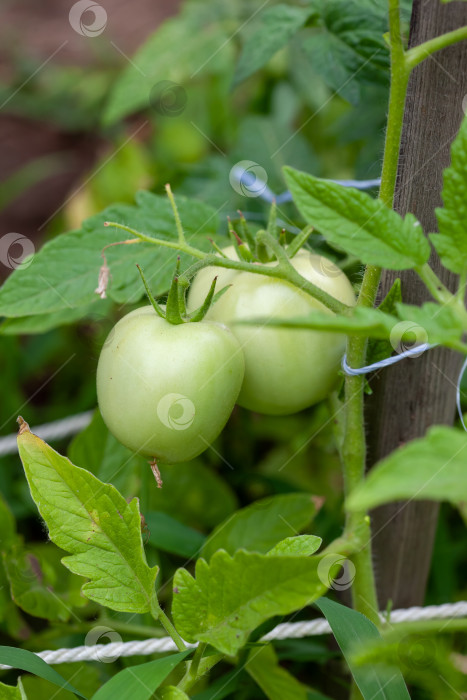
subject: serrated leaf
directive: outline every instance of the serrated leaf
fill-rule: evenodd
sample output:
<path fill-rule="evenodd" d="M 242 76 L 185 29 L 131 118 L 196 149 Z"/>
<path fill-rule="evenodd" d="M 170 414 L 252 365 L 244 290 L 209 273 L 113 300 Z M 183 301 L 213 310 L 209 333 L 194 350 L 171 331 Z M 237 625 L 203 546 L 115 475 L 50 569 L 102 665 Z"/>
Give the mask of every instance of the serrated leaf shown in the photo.
<path fill-rule="evenodd" d="M 168 239 L 176 237 L 175 223 L 168 198 L 143 191 L 136 194 L 136 205 L 116 204 L 85 221 L 81 230 L 62 234 L 47 243 L 35 255 L 31 264 L 24 268 L 20 266 L 9 276 L 0 290 L 0 316 L 15 317 L 54 313 L 91 305 L 98 311 L 100 301 L 95 293 L 100 268 L 102 264 L 101 252 L 107 244 L 133 238 L 130 234 L 102 225 L 107 220 L 127 225 L 146 234 Z M 177 251 L 145 243 L 114 247 L 105 251 L 111 274 L 108 296 L 118 303 L 136 302 L 144 296 L 144 289 L 135 265 L 138 261 L 145 270 L 153 292 L 157 296 L 167 291 L 175 265 Z M 201 202 L 178 196 L 176 201 L 187 236 L 193 245 L 210 248 L 206 236 L 216 231 L 218 220 L 215 210 Z M 182 265 L 192 261 L 190 257 L 182 255 Z"/>
<path fill-rule="evenodd" d="M 261 318 L 245 321 L 241 324 L 250 325 L 268 325 L 288 328 L 309 329 L 338 332 L 354 335 L 360 335 L 377 338 L 388 338 L 392 328 L 398 320 L 375 309 L 356 306 L 347 316 L 333 315 L 319 311 L 315 311 L 305 316 L 279 319 Z"/>
<path fill-rule="evenodd" d="M 132 666 L 121 671 L 114 676 L 94 694 L 92 700 L 128 700 L 150 700 L 155 692 L 167 677 L 192 651 L 188 650 L 139 665 Z"/>
<path fill-rule="evenodd" d="M 303 172 L 286 167 L 284 171 L 287 184 L 292 193 L 294 201 L 305 220 L 323 234 L 330 243 L 359 258 L 362 262 L 396 270 L 409 269 L 423 265 L 429 259 L 430 247 L 420 224 L 412 214 L 407 214 L 403 220 L 399 214 L 365 192 L 317 178 Z"/>
<path fill-rule="evenodd" d="M 284 668 L 280 666 L 277 656 L 272 645 L 269 644 L 265 646 L 253 649 L 249 654 L 245 667 L 250 676 L 254 679 L 269 700 L 308 700 L 307 688 L 295 678 Z"/>
<path fill-rule="evenodd" d="M 34 674 L 39 677 L 49 681 L 60 688 L 68 690 L 84 700 L 87 700 L 86 696 L 81 693 L 68 682 L 57 672 L 37 655 L 27 650 L 6 646 L 0 646 L 0 664 L 8 665 L 21 670 Z"/>
<path fill-rule="evenodd" d="M 177 629 L 186 641 L 206 641 L 223 653 L 233 655 L 245 644 L 250 633 L 264 621 L 276 615 L 284 615 L 300 609 L 322 595 L 327 586 L 318 577 L 318 567 L 321 557 L 270 557 L 240 550 L 233 557 L 221 550 L 213 555 L 209 564 L 203 559 L 198 560 L 196 566 L 196 578 L 192 577 L 186 569 L 178 569 L 174 578 L 174 594 L 172 610 Z"/>
<path fill-rule="evenodd" d="M 360 0 L 326 0 L 317 3 L 325 29 L 323 33 L 313 35 L 303 43 L 303 48 L 310 60 L 314 71 L 320 75 L 331 89 L 353 104 L 357 104 L 361 97 L 361 84 L 373 83 L 386 85 L 389 81 L 389 51 L 382 37 L 387 27 L 386 12 L 371 2 Z"/>
<path fill-rule="evenodd" d="M 455 504 L 467 500 L 467 472 L 466 468 L 467 446 L 467 433 L 451 427 L 437 426 L 430 429 L 425 437 L 413 441 L 399 448 L 377 464 L 369 473 L 365 480 L 349 496 L 347 505 L 350 510 L 366 510 L 385 503 L 405 499 L 449 501 Z"/>
<path fill-rule="evenodd" d="M 368 344 L 366 360 L 366 364 L 372 364 L 380 361 L 392 355 L 393 351 L 393 347 L 389 340 L 370 338 Z M 392 285 L 386 296 L 378 307 L 378 310 L 390 315 L 396 316 L 396 304 L 402 301 L 401 279 L 397 278 Z"/>
<path fill-rule="evenodd" d="M 316 511 L 315 505 L 310 495 L 300 493 L 275 496 L 260 500 L 244 508 L 239 510 L 218 526 L 207 540 L 200 555 L 207 560 L 218 550 L 222 549 L 231 554 L 240 549 L 244 549 L 265 554 L 278 542 L 292 533 L 302 530 L 309 524 Z"/>
<path fill-rule="evenodd" d="M 236 69 L 233 84 L 237 85 L 265 65 L 270 58 L 291 39 L 294 34 L 301 28 L 312 13 L 310 8 L 304 8 L 281 4 L 278 4 L 265 10 L 259 14 L 247 28 L 248 32 Z"/>
<path fill-rule="evenodd" d="M 154 588 L 159 567 L 149 568 L 146 562 L 141 535 L 141 523 L 137 498 L 128 503 L 114 487 L 102 482 L 89 472 L 74 465 L 24 427 L 18 438 L 18 448 L 32 496 L 49 530 L 50 540 L 72 555 L 63 558 L 62 563 L 74 573 L 89 579 L 83 586 L 82 591 L 88 598 L 117 611 L 141 613 L 149 611 L 156 595 Z"/>
<path fill-rule="evenodd" d="M 418 325 L 420 334 L 425 336 L 427 341 L 433 344 L 437 343 L 448 346 L 460 340 L 464 332 L 463 323 L 454 309 L 445 305 L 444 306 L 431 302 L 427 302 L 420 307 L 412 305 L 397 303 L 396 306 L 398 317 L 403 321 L 413 324 L 415 329 Z"/>
<path fill-rule="evenodd" d="M 315 603 L 325 616 L 331 627 L 334 635 L 348 664 L 356 683 L 362 694 L 364 700 L 411 700 L 400 670 L 395 668 L 388 669 L 382 668 L 360 668 L 352 661 L 351 654 L 355 644 L 381 640 L 380 635 L 376 626 L 362 614 L 356 611 L 330 600 L 324 598 Z"/>
<path fill-rule="evenodd" d="M 286 538 L 277 543 L 272 549 L 267 552 L 267 556 L 309 556 L 315 553 L 320 547 L 322 542 L 322 538 L 311 535 L 300 535 Z"/>
<path fill-rule="evenodd" d="M 443 172 L 443 188 L 441 194 L 444 206 L 436 209 L 436 214 L 440 233 L 430 234 L 430 238 L 438 253 L 444 266 L 454 273 L 464 272 L 467 268 L 467 237 L 466 233 L 467 221 L 467 119 L 464 118 L 459 131 L 451 146 L 451 165 Z"/>
<path fill-rule="evenodd" d="M 231 57 L 233 48 L 226 33 L 219 22 L 213 21 L 212 17 L 201 16 L 195 5 L 192 9 L 189 5 L 175 17 L 166 20 L 137 51 L 119 77 L 111 93 L 104 113 L 103 124 L 109 125 L 138 110 L 151 108 L 151 91 L 163 81 L 173 82 L 183 90 L 183 85 L 191 82 L 195 76 L 221 73 L 226 70 Z M 156 117 L 164 116 L 164 111 L 154 109 Z M 174 47 L 177 47 L 177 55 L 174 61 Z M 184 110 L 182 102 L 179 109 Z M 170 105 L 170 93 L 167 101 Z M 172 116 L 169 110 L 168 117 Z"/>

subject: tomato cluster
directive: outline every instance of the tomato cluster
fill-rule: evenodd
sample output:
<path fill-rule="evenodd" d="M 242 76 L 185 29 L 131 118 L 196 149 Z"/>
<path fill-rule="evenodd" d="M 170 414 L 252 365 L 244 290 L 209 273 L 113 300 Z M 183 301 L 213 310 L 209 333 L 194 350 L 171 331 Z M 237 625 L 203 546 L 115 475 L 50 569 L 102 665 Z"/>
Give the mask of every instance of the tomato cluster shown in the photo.
<path fill-rule="evenodd" d="M 150 305 L 129 313 L 115 325 L 102 350 L 97 371 L 97 387 L 99 407 L 109 430 L 125 445 L 134 451 L 165 463 L 175 463 L 192 459 L 206 449 L 220 433 L 236 403 L 250 410 L 268 414 L 283 415 L 299 411 L 324 399 L 336 387 L 339 364 L 345 348 L 345 337 L 335 333 L 278 328 L 265 325 L 268 319 L 306 315 L 317 309 L 332 314 L 324 305 L 291 283 L 265 275 L 223 268 L 205 267 L 198 273 L 191 285 L 187 303 L 188 313 L 202 306 L 216 275 L 218 290 L 228 286 L 224 293 L 209 309 L 201 322 L 172 324 Z M 355 296 L 349 280 L 339 268 L 326 258 L 301 249 L 291 260 L 294 267 L 303 277 L 347 305 L 355 304 Z M 239 321 L 264 318 L 260 325 L 240 325 Z M 236 258 L 235 246 L 222 250 L 225 257 Z"/>

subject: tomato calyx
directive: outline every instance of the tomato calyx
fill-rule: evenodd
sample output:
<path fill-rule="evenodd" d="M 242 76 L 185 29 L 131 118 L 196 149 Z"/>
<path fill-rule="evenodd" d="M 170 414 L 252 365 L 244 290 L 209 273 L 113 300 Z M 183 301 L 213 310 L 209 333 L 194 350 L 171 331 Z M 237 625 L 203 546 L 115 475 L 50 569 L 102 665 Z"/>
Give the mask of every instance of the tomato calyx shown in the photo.
<path fill-rule="evenodd" d="M 211 307 L 227 290 L 228 286 L 216 293 L 215 290 L 217 279 L 217 275 L 213 280 L 205 299 L 201 306 L 189 314 L 186 305 L 186 291 L 189 285 L 187 278 L 180 274 L 180 257 L 177 257 L 176 270 L 169 291 L 166 304 L 165 309 L 157 302 L 152 293 L 141 266 L 137 264 L 138 269 L 144 285 L 148 299 L 156 312 L 162 318 L 174 325 L 178 325 L 190 322 L 198 322 L 202 321 Z"/>

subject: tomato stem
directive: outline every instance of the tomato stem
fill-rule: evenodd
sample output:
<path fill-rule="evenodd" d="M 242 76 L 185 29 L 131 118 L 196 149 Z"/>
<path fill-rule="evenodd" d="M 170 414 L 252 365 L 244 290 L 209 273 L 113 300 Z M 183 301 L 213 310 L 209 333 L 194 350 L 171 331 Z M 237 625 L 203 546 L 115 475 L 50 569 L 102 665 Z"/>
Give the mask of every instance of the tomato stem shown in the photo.
<path fill-rule="evenodd" d="M 379 197 L 389 208 L 393 205 L 405 103 L 410 71 L 406 63 L 401 33 L 399 0 L 388 0 L 389 20 L 389 35 L 391 66 L 391 82 L 381 184 Z M 364 478 L 366 462 L 366 440 L 363 416 L 365 378 L 361 376 L 346 376 L 345 385 L 346 415 L 344 440 L 342 449 L 345 490 L 347 497 Z M 346 526 L 346 533 L 359 532 L 363 540 L 363 547 L 351 557 L 356 571 L 352 588 L 353 606 L 379 626 L 378 604 L 371 552 L 371 531 L 369 519 L 365 511 L 356 513 L 347 513 Z M 361 288 L 356 306 L 373 307 L 375 302 L 381 274 L 380 268 L 368 264 L 365 270 Z M 365 365 L 367 340 L 363 337 L 349 336 L 347 344 L 347 360 L 352 367 L 361 367 Z"/>
<path fill-rule="evenodd" d="M 173 640 L 179 651 L 186 651 L 187 648 L 183 640 L 178 633 L 170 619 L 163 611 L 158 602 L 155 594 L 151 603 L 151 614 L 155 620 L 160 622 L 168 634 Z"/>
<path fill-rule="evenodd" d="M 347 313 L 353 308 L 341 302 L 317 286 L 307 280 L 298 273 L 288 261 L 271 267 L 257 262 L 252 263 L 244 261 L 225 258 L 199 250 L 186 243 L 182 244 L 175 241 L 170 241 L 145 235 L 127 226 L 113 222 L 106 222 L 106 225 L 122 229 L 134 235 L 142 241 L 152 244 L 170 248 L 187 254 L 200 260 L 185 271 L 185 276 L 191 278 L 202 268 L 208 266 L 214 266 L 254 273 L 285 280 L 298 287 L 304 292 L 315 298 L 335 313 Z M 282 248 L 276 240 L 277 246 L 281 248 L 281 253 L 285 254 Z"/>
<path fill-rule="evenodd" d="M 405 55 L 405 59 L 406 65 L 409 71 L 422 62 L 432 54 L 444 48 L 467 38 L 467 25 L 438 36 L 408 50 Z"/>

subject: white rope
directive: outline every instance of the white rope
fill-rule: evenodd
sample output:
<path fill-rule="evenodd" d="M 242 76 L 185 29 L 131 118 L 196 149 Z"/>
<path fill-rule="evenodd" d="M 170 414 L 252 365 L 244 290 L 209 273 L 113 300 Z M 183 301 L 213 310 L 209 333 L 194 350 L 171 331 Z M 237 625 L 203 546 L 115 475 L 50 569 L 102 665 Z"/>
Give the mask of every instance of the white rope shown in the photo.
<path fill-rule="evenodd" d="M 85 661 L 111 662 L 121 657 L 127 657 L 139 655 L 149 655 L 162 652 L 177 651 L 177 647 L 170 637 L 163 637 L 139 641 L 117 642 L 106 644 L 82 646 L 42 652 L 36 654 L 49 664 L 56 664 Z M 423 607 L 415 607 L 393 611 L 390 615 L 390 623 L 438 619 L 450 619 L 467 617 L 467 600 L 457 603 Z M 328 634 L 332 631 L 328 623 L 323 617 L 314 620 L 280 624 L 263 637 L 261 641 L 269 641 L 300 638 Z M 381 620 L 386 622 L 386 614 L 380 613 Z M 0 665 L 0 669 L 9 669 L 9 666 Z M 187 647 L 194 648 L 197 644 L 187 644 Z"/>
<path fill-rule="evenodd" d="M 34 434 L 46 441 L 52 441 L 71 436 L 79 432 L 89 425 L 93 414 L 92 410 L 63 419 L 38 426 L 34 428 Z M 12 454 L 17 452 L 17 434 L 12 434 L 0 439 L 0 457 L 5 455 Z"/>

